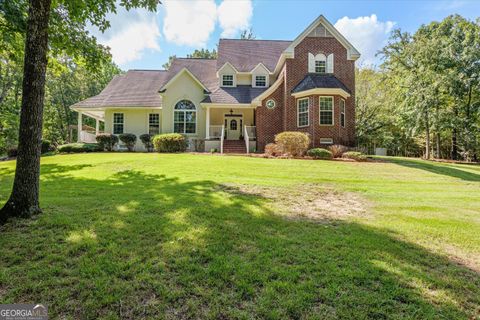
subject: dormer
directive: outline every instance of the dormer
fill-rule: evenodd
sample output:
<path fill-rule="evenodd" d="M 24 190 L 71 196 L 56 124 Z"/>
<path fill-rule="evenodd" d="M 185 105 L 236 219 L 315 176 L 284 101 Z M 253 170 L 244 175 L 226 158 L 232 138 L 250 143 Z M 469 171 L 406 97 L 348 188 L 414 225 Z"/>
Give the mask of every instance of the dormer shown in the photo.
<path fill-rule="evenodd" d="M 252 77 L 252 87 L 258 88 L 262 88 L 269 87 L 269 79 L 270 73 L 268 69 L 261 63 L 260 63 L 251 71 Z"/>
<path fill-rule="evenodd" d="M 228 62 L 227 62 L 218 70 L 219 86 L 222 87 L 236 87 L 237 85 L 237 70 Z"/>

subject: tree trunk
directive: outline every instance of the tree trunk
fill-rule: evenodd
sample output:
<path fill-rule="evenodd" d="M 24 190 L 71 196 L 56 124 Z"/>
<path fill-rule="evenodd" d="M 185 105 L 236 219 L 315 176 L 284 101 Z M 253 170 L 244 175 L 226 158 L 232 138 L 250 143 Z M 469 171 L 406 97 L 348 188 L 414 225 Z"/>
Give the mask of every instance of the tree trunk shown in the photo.
<path fill-rule="evenodd" d="M 426 136 L 425 159 L 430 159 L 430 130 L 429 115 L 428 110 L 426 107 L 424 112 L 425 118 Z"/>
<path fill-rule="evenodd" d="M 51 0 L 30 0 L 28 21 L 25 46 L 24 73 L 22 88 L 22 98 L 19 133 L 18 154 L 12 193 L 4 206 L 0 211 L 0 224 L 4 223 L 9 217 L 27 217 L 41 212 L 39 204 L 39 187 L 40 165 L 41 144 L 44 98 L 45 94 L 45 77 L 47 62 L 48 38 L 48 28 Z"/>
<path fill-rule="evenodd" d="M 436 136 L 436 157 L 439 159 L 441 159 L 440 142 L 441 138 L 440 137 L 440 133 L 441 132 L 437 131 Z"/>

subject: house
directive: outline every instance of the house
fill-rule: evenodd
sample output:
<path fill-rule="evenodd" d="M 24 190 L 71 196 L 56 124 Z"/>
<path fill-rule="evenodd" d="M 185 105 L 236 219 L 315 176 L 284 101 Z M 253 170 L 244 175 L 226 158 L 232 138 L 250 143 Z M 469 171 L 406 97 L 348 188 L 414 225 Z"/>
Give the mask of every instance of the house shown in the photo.
<path fill-rule="evenodd" d="M 275 134 L 284 131 L 298 131 L 310 133 L 312 148 L 334 144 L 353 145 L 355 138 L 354 120 L 355 114 L 354 88 L 355 84 L 355 61 L 361 55 L 334 27 L 325 17 L 320 16 L 312 23 L 293 41 L 220 39 L 217 59 L 202 59 L 180 58 L 174 59 L 169 70 L 131 70 L 114 78 L 100 94 L 75 104 L 71 108 L 78 112 L 79 140 L 87 142 L 95 139 L 95 134 L 99 132 L 99 122 L 103 120 L 105 131 L 113 134 L 132 133 L 138 135 L 176 132 L 186 135 L 190 150 L 205 151 L 216 149 L 222 152 L 243 152 L 262 151 L 266 144 L 273 142 Z M 95 132 L 82 131 L 82 115 L 98 120 Z M 138 142 L 136 148 L 140 151 L 144 147 Z"/>

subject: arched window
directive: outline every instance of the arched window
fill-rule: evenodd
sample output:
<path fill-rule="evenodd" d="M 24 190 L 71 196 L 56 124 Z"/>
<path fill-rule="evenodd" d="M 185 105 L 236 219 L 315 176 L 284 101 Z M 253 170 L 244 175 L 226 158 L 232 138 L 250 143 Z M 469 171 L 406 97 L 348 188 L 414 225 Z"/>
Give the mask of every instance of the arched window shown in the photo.
<path fill-rule="evenodd" d="M 174 132 L 176 133 L 191 134 L 196 132 L 196 107 L 191 101 L 187 100 L 181 100 L 175 105 L 174 110 Z"/>
<path fill-rule="evenodd" d="M 230 130 L 237 130 L 237 121 L 234 119 L 233 118 L 230 122 Z"/>
<path fill-rule="evenodd" d="M 329 73 L 333 73 L 334 59 L 334 57 L 333 53 L 327 56 L 321 53 L 314 55 L 312 53 L 308 53 L 308 72 L 315 73 L 322 73 L 320 74 Z"/>

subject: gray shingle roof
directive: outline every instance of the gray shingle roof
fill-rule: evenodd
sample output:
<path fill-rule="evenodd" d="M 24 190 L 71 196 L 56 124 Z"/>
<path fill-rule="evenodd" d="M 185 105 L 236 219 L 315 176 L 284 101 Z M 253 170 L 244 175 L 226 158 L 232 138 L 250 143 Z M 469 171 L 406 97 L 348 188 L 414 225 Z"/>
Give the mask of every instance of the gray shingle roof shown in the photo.
<path fill-rule="evenodd" d="M 90 108 L 107 107 L 161 107 L 161 98 L 157 91 L 167 76 L 167 72 L 162 70 L 129 70 L 127 73 L 115 76 L 99 95 L 86 99 L 75 104 L 71 107 L 92 107 Z"/>
<path fill-rule="evenodd" d="M 292 93 L 300 92 L 316 88 L 339 88 L 351 94 L 351 92 L 342 82 L 333 75 L 318 74 L 314 73 L 309 73 L 296 86 L 292 89 Z"/>
<path fill-rule="evenodd" d="M 207 97 L 201 102 L 206 103 L 213 103 L 226 104 L 230 103 L 234 104 L 239 103 L 251 103 L 252 100 L 266 90 L 268 88 L 253 88 L 247 85 L 239 85 L 236 87 L 229 88 L 225 87 L 219 87 L 214 91 Z"/>
<path fill-rule="evenodd" d="M 164 82 L 158 89 L 169 81 L 180 71 L 184 68 L 186 68 L 210 91 L 211 91 L 218 87 L 218 80 L 216 76 L 216 67 L 217 61 L 214 59 L 181 58 L 177 58 L 172 61 L 171 67 L 168 70 L 168 74 Z"/>
<path fill-rule="evenodd" d="M 291 41 L 275 40 L 252 40 L 230 39 L 220 39 L 218 49 L 217 70 L 219 69 L 227 62 L 231 63 L 239 72 L 249 72 L 261 62 L 272 72 L 273 72 L 282 52 L 291 44 Z"/>

